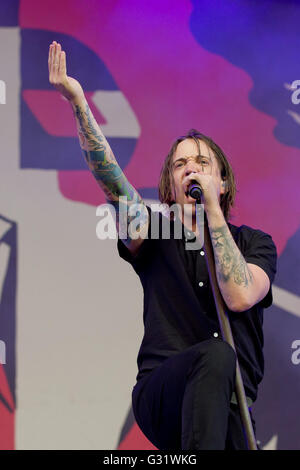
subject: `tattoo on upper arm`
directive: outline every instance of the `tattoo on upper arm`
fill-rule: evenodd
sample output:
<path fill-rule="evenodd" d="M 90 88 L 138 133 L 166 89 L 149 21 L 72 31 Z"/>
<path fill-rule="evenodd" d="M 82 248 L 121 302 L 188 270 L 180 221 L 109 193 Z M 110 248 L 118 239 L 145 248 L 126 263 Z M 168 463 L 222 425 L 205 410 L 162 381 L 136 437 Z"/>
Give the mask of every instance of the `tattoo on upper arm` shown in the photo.
<path fill-rule="evenodd" d="M 253 283 L 253 276 L 247 265 L 246 261 L 240 252 L 235 243 L 229 230 L 227 224 L 217 229 L 211 229 L 211 238 L 215 253 L 216 272 L 219 279 L 224 282 L 227 282 L 232 279 L 236 284 L 246 287 Z"/>

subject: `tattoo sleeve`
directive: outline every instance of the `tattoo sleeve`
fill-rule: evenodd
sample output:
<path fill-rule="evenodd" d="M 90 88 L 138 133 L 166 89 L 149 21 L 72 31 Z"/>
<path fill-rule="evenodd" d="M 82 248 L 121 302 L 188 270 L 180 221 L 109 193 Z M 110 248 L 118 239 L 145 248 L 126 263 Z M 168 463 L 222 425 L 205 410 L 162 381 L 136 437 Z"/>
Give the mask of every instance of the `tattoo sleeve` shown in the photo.
<path fill-rule="evenodd" d="M 105 137 L 95 119 L 86 101 L 83 104 L 73 104 L 73 111 L 75 116 L 80 144 L 84 156 L 88 166 L 98 183 L 105 193 L 107 201 L 115 207 L 117 218 L 117 227 L 119 224 L 119 219 L 120 205 L 124 204 L 128 207 L 134 204 L 141 204 L 144 208 L 144 216 L 139 218 L 141 222 L 139 230 L 142 230 L 148 219 L 148 213 L 141 198 L 138 193 L 128 181 L 117 162 L 111 149 Z M 127 215 L 127 226 L 132 219 Z M 132 239 L 128 237 L 128 243 Z"/>
<path fill-rule="evenodd" d="M 219 282 L 224 283 L 232 282 L 237 285 L 242 286 L 247 288 L 251 286 L 253 282 L 253 277 L 244 258 L 237 247 L 228 228 L 227 224 L 226 224 L 218 228 L 210 229 L 213 248 L 215 255 L 216 273 Z"/>

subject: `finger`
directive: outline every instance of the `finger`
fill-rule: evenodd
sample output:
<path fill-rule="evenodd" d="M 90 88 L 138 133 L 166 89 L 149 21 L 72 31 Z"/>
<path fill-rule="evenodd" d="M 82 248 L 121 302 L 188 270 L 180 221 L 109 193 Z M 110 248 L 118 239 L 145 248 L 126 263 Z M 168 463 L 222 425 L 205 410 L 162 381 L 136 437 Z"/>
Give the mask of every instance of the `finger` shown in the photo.
<path fill-rule="evenodd" d="M 56 80 L 57 78 L 59 66 L 59 54 L 58 45 L 55 41 L 53 49 L 53 54 L 52 71 L 53 79 Z"/>
<path fill-rule="evenodd" d="M 186 176 L 187 181 L 189 181 L 195 179 L 196 179 L 196 178 L 199 173 L 197 172 L 191 172 L 190 174 Z"/>
<path fill-rule="evenodd" d="M 61 78 L 62 77 L 61 72 L 61 52 L 62 52 L 60 43 L 57 43 L 57 55 L 56 60 L 57 72 L 57 76 Z"/>
<path fill-rule="evenodd" d="M 58 70 L 59 68 L 60 59 L 61 49 L 61 45 L 58 43 L 56 43 L 56 51 L 55 62 L 55 66 L 56 66 Z"/>
<path fill-rule="evenodd" d="M 49 79 L 51 82 L 56 79 L 57 71 L 57 65 L 56 67 L 57 60 L 56 56 L 58 43 L 56 41 L 52 41 L 52 44 L 50 45 L 49 52 L 48 64 L 49 68 Z"/>
<path fill-rule="evenodd" d="M 49 55 L 48 60 L 49 72 L 51 73 L 53 69 L 54 52 L 54 44 L 51 44 L 49 48 Z"/>
<path fill-rule="evenodd" d="M 55 40 L 52 45 L 52 53 L 51 58 L 52 68 L 53 66 L 54 61 L 55 49 Z"/>
<path fill-rule="evenodd" d="M 54 68 L 55 52 L 55 43 L 53 42 L 51 49 L 50 66 L 50 75 L 52 80 L 54 80 Z"/>
<path fill-rule="evenodd" d="M 48 66 L 49 76 L 51 72 L 51 65 L 52 49 L 53 48 L 52 43 L 49 47 L 48 60 Z"/>
<path fill-rule="evenodd" d="M 55 45 L 52 43 L 50 47 L 49 54 L 49 76 L 50 82 L 53 78 L 53 75 L 54 69 L 53 65 L 54 63 Z"/>
<path fill-rule="evenodd" d="M 60 54 L 59 71 L 59 76 L 61 77 L 65 77 L 67 75 L 66 66 L 66 56 L 65 51 L 61 51 Z"/>
<path fill-rule="evenodd" d="M 57 66 L 58 66 L 59 62 L 58 44 L 56 43 L 55 42 L 54 49 L 54 64 L 52 65 Z"/>

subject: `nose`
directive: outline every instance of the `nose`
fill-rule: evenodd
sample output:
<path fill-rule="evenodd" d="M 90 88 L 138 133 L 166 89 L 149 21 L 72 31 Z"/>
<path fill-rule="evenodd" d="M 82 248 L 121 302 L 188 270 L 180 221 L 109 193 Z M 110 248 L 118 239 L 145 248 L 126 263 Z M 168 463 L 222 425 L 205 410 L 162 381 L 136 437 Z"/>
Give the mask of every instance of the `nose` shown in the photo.
<path fill-rule="evenodd" d="M 185 176 L 187 176 L 193 173 L 197 173 L 197 172 L 201 171 L 201 166 L 199 165 L 194 161 L 189 160 L 186 165 L 185 172 Z"/>
<path fill-rule="evenodd" d="M 196 173 L 196 172 L 192 170 L 186 169 L 185 174 L 185 176 L 189 176 L 191 174 Z"/>

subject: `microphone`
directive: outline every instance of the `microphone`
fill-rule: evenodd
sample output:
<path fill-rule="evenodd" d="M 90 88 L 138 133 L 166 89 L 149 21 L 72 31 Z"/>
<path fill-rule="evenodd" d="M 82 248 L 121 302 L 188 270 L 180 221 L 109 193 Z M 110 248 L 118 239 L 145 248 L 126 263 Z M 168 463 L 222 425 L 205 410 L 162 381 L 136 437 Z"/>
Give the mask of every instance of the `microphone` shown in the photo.
<path fill-rule="evenodd" d="M 200 200 L 202 195 L 202 190 L 199 184 L 199 183 L 194 180 L 192 180 L 190 186 L 189 184 L 188 193 L 193 199 Z"/>

